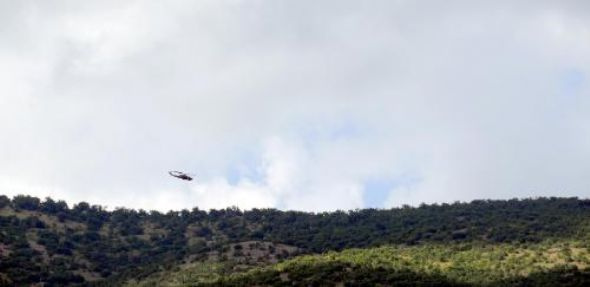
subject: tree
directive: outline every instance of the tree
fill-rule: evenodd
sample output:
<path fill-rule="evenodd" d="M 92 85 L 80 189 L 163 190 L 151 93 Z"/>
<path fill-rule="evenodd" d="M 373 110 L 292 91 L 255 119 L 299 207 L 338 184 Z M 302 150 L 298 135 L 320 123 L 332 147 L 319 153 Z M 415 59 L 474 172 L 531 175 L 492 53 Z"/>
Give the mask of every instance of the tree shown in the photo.
<path fill-rule="evenodd" d="M 5 208 L 3 207 L 9 206 L 11 201 L 10 200 L 7 196 L 3 195 L 0 195 L 0 208 Z"/>
<path fill-rule="evenodd" d="M 15 208 L 18 209 L 30 210 L 33 211 L 39 209 L 40 205 L 40 201 L 39 198 L 29 196 L 25 195 L 18 195 L 14 197 L 13 198 L 12 203 Z"/>

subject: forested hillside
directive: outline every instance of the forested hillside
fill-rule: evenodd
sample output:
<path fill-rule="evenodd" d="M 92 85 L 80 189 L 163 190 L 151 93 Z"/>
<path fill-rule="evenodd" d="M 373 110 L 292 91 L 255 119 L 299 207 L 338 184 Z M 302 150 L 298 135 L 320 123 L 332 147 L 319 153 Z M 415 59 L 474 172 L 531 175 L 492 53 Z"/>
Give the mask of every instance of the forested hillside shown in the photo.
<path fill-rule="evenodd" d="M 166 212 L 120 209 L 109 211 L 99 206 L 82 202 L 69 207 L 65 202 L 24 196 L 8 197 L 0 195 L 0 285 L 12 286 L 43 282 L 47 286 L 61 286 L 71 284 L 120 285 L 124 283 L 158 282 L 158 276 L 175 272 L 184 276 L 183 269 L 200 278 L 209 278 L 208 284 L 236 283 L 240 280 L 250 282 L 252 274 L 270 274 L 267 276 L 291 276 L 272 270 L 282 270 L 317 257 L 298 257 L 275 266 L 268 266 L 298 255 L 357 248 L 377 247 L 387 249 L 368 249 L 361 251 L 345 251 L 342 256 L 347 258 L 355 252 L 371 252 L 385 250 L 395 255 L 398 251 L 426 254 L 423 248 L 440 248 L 437 252 L 452 252 L 456 246 L 481 246 L 482 252 L 488 252 L 485 246 L 501 246 L 505 248 L 525 248 L 542 249 L 553 244 L 568 244 L 575 259 L 577 276 L 585 275 L 588 236 L 590 228 L 590 201 L 573 198 L 547 198 L 499 201 L 482 200 L 473 202 L 398 208 L 385 210 L 369 209 L 320 213 L 309 213 L 268 209 L 257 209 L 242 211 L 236 208 L 204 211 L 198 209 Z M 329 265 L 328 269 L 336 267 L 340 273 L 345 269 L 350 276 L 363 273 L 365 261 L 339 260 L 337 265 Z M 475 282 L 458 280 L 462 275 L 445 276 L 448 269 L 443 268 L 433 274 L 434 282 L 443 277 L 451 283 L 462 282 L 470 284 Z M 571 267 L 548 252 L 540 251 L 553 268 Z M 419 265 L 430 266 L 426 257 L 416 257 Z M 305 273 L 325 272 L 313 265 Z M 421 268 L 407 269 L 421 276 L 425 274 Z M 544 269 L 536 269 L 517 274 L 524 276 Z M 388 263 L 382 266 L 386 271 L 394 267 Z M 554 254 L 568 251 L 556 248 Z M 417 260 L 409 253 L 409 260 Z M 195 283 L 201 279 L 188 279 Z"/>
<path fill-rule="evenodd" d="M 571 241 L 558 241 L 529 244 L 515 244 L 505 243 L 497 245 L 465 243 L 437 244 L 397 247 L 384 247 L 364 249 L 352 249 L 339 252 L 331 252 L 321 255 L 310 255 L 302 256 L 265 268 L 254 268 L 246 272 L 238 272 L 208 280 L 207 278 L 186 276 L 191 270 L 172 274 L 168 279 L 159 281 L 157 285 L 164 285 L 184 276 L 186 286 L 336 286 L 345 284 L 351 286 L 375 286 L 381 284 L 399 286 L 590 286 L 590 246 L 589 242 Z"/>

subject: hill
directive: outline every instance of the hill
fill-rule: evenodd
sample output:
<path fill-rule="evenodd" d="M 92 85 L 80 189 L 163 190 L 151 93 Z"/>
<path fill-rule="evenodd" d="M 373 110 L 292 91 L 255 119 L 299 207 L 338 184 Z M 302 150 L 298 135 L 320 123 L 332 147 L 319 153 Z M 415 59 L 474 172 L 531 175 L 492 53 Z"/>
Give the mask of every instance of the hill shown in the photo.
<path fill-rule="evenodd" d="M 352 249 L 339 252 L 329 252 L 325 254 L 300 256 L 266 268 L 257 268 L 244 272 L 239 272 L 223 277 L 208 278 L 196 276 L 187 276 L 191 269 L 173 274 L 156 284 L 174 286 L 174 282 L 180 282 L 187 286 L 377 286 L 562 286 L 590 286 L 590 246 L 589 242 L 571 241 L 562 241 L 531 244 L 501 244 L 497 245 L 464 243 L 445 245 L 428 245 L 395 247 L 391 246 L 365 249 Z"/>
<path fill-rule="evenodd" d="M 370 209 L 317 213 L 260 209 L 242 211 L 236 208 L 204 211 L 197 208 L 165 213 L 121 208 L 109 211 L 100 206 L 82 202 L 70 207 L 64 202 L 21 195 L 11 199 L 0 195 L 0 285 L 24 285 L 42 282 L 45 286 L 88 285 L 156 284 L 162 276 L 170 278 L 173 273 L 183 278 L 180 282 L 205 279 L 212 284 L 228 279 L 246 282 L 251 274 L 269 274 L 276 277 L 276 269 L 316 257 L 294 257 L 300 255 L 346 250 L 343 256 L 356 252 L 372 254 L 380 248 L 409 248 L 419 253 L 425 248 L 451 248 L 447 252 L 453 252 L 462 246 L 511 246 L 517 249 L 523 246 L 549 246 L 554 243 L 571 245 L 575 256 L 589 239 L 590 215 L 590 201 L 573 198 L 546 198 L 498 201 L 484 200 L 462 203 L 397 208 L 384 210 Z M 355 265 L 345 260 L 353 275 L 372 265 L 365 261 Z M 585 260 L 574 261 L 579 274 L 585 274 Z M 571 264 L 557 264 L 548 254 L 547 260 L 557 268 L 571 268 Z M 444 275 L 453 283 L 470 281 L 456 281 L 458 277 Z M 420 269 L 412 270 L 415 276 L 424 276 Z M 538 269 L 523 274 L 537 274 Z M 314 267 L 305 272 L 316 273 Z M 277 263 L 289 258 L 294 258 L 284 263 Z M 434 276 L 434 281 L 443 278 Z"/>

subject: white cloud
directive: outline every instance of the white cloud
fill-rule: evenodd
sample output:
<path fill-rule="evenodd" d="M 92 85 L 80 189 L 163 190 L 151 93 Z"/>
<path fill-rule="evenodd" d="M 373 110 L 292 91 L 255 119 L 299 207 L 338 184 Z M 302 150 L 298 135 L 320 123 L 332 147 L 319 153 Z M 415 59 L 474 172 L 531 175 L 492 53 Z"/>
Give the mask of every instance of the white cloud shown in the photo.
<path fill-rule="evenodd" d="M 344 179 L 328 173 L 320 175 L 314 174 L 318 171 L 311 166 L 317 161 L 312 158 L 311 151 L 300 145 L 286 143 L 283 139 L 272 137 L 265 142 L 264 155 L 260 166 L 261 180 L 257 182 L 246 178 L 233 185 L 229 184 L 225 179 L 218 178 L 211 181 L 196 184 L 191 190 L 195 202 L 202 208 L 222 208 L 231 205 L 248 209 L 256 207 L 279 207 L 284 209 L 313 211 L 324 210 L 349 209 L 362 207 L 362 188 L 357 182 Z"/>

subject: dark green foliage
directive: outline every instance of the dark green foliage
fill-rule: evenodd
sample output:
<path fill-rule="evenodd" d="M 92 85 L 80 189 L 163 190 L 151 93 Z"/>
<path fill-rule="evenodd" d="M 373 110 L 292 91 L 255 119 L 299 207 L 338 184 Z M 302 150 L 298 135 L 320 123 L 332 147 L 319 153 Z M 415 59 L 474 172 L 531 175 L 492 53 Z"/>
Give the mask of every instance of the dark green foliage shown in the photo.
<path fill-rule="evenodd" d="M 320 255 L 300 256 L 272 266 L 231 274 L 207 281 L 197 281 L 187 282 L 189 286 L 335 286 L 339 284 L 346 286 L 533 286 L 590 286 L 590 270 L 580 270 L 574 265 L 563 265 L 558 258 L 566 253 L 572 248 L 578 248 L 579 255 L 584 257 L 575 263 L 587 266 L 590 256 L 589 249 L 579 249 L 581 242 L 571 241 L 564 241 L 556 243 L 533 244 L 528 247 L 516 247 L 512 244 L 485 245 L 471 244 L 429 245 L 406 247 L 386 247 L 363 249 L 352 249 L 341 252 L 332 252 Z M 502 253 L 507 254 L 504 258 L 497 257 Z M 538 262 L 530 262 L 534 258 Z"/>
<path fill-rule="evenodd" d="M 45 212 L 49 214 L 57 214 L 64 213 L 68 211 L 68 206 L 66 202 L 64 201 L 59 201 L 55 202 L 52 198 L 47 197 L 44 202 L 41 203 L 41 211 Z"/>
<path fill-rule="evenodd" d="M 16 195 L 12 200 L 12 204 L 15 209 L 32 210 L 36 210 L 38 209 L 40 205 L 40 201 L 38 198 L 29 196 L 21 195 Z"/>
<path fill-rule="evenodd" d="M 549 271 L 534 273 L 527 276 L 524 276 L 497 281 L 494 285 L 499 286 L 528 286 L 549 287 L 558 286 L 563 287 L 586 286 L 590 286 L 590 270 L 580 270 L 575 267 L 560 267 Z"/>
<path fill-rule="evenodd" d="M 186 286 L 309 286 L 336 286 L 339 282 L 346 286 L 484 286 L 488 287 L 501 286 L 519 286 L 552 287 L 556 286 L 571 287 L 579 287 L 590 286 L 590 271 L 581 271 L 576 268 L 559 268 L 548 271 L 531 274 L 527 276 L 517 276 L 487 283 L 465 283 L 452 280 L 442 274 L 436 274 L 418 273 L 408 269 L 391 269 L 380 267 L 375 268 L 335 263 L 337 264 L 323 264 L 311 266 L 301 266 L 297 269 L 280 271 L 269 269 L 259 270 L 251 272 L 244 276 L 233 276 L 223 277 L 212 283 L 194 283 Z"/>
<path fill-rule="evenodd" d="M 432 274 L 420 274 L 408 269 L 400 269 L 396 270 L 381 267 L 373 268 L 369 266 L 361 266 L 344 263 L 324 263 L 311 266 L 301 266 L 298 268 L 289 269 L 281 271 L 270 269 L 259 270 L 249 273 L 248 276 L 238 277 L 224 277 L 213 283 L 194 284 L 198 286 L 286 286 L 334 286 L 341 282 L 346 286 L 375 286 L 379 284 L 390 286 L 451 286 L 469 286 L 469 285 L 452 281 L 442 275 Z M 289 275 L 281 278 L 281 274 Z"/>
<path fill-rule="evenodd" d="M 298 247 L 304 252 L 311 253 L 386 245 L 419 245 L 435 243 L 473 242 L 525 244 L 564 238 L 588 239 L 590 220 L 590 201 L 573 198 L 547 198 L 501 201 L 482 200 L 465 203 L 434 205 L 422 205 L 417 208 L 406 207 L 384 210 L 370 209 L 317 213 L 310 213 L 269 209 L 255 209 L 248 211 L 230 208 L 206 212 L 198 209 L 166 212 L 135 210 L 120 208 L 109 212 L 102 207 L 83 202 L 76 204 L 70 209 L 65 202 L 20 195 L 11 200 L 0 195 L 0 243 L 10 252 L 0 259 L 0 275 L 5 274 L 14 284 L 23 285 L 35 282 L 52 282 L 58 285 L 80 281 L 79 272 L 91 273 L 94 278 L 103 278 L 103 284 L 115 285 L 128 278 L 138 278 L 174 266 L 189 256 L 202 260 L 212 251 L 220 251 L 231 243 L 255 240 L 286 244 Z M 67 258 L 69 263 L 54 265 L 47 262 L 56 258 Z M 289 256 L 280 252 L 279 258 Z M 39 246 L 30 246 L 31 241 Z"/>
<path fill-rule="evenodd" d="M 0 208 L 4 208 L 5 206 L 9 206 L 11 202 L 9 198 L 8 197 L 4 195 L 0 195 Z"/>
<path fill-rule="evenodd" d="M 255 210 L 244 213 L 246 218 L 262 224 L 261 230 L 265 240 L 283 242 L 301 247 L 316 252 L 354 247 L 375 246 L 383 244 L 416 244 L 422 242 L 438 242 L 482 240 L 493 242 L 537 242 L 549 238 L 575 236 L 589 219 L 590 213 L 587 200 L 547 198 L 533 200 L 485 201 L 437 205 L 423 205 L 419 208 L 407 208 L 384 210 L 367 209 L 348 212 L 343 212 L 312 214 L 299 212 L 282 212 L 274 210 Z"/>

